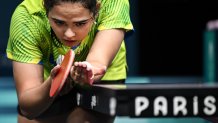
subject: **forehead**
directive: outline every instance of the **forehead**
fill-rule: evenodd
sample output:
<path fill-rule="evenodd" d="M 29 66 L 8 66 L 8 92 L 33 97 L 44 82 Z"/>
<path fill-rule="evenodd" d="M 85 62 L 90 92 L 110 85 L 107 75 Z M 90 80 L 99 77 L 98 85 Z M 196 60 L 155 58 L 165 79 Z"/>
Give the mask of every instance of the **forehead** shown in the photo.
<path fill-rule="evenodd" d="M 80 3 L 64 2 L 63 2 L 59 4 L 54 6 L 49 12 L 49 14 L 51 14 L 55 16 L 63 16 L 72 17 L 70 18 L 75 17 L 86 16 L 90 16 L 90 12 L 87 8 L 83 8 L 85 7 Z"/>

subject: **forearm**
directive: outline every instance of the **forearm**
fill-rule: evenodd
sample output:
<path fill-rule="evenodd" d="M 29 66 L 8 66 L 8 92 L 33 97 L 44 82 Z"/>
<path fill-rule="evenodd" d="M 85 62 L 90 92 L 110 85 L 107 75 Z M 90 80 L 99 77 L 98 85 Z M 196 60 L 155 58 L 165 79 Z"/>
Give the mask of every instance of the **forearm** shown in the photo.
<path fill-rule="evenodd" d="M 50 106 L 54 99 L 54 98 L 49 97 L 49 92 L 51 84 L 51 79 L 50 76 L 47 80 L 37 87 L 26 90 L 26 91 L 19 95 L 19 103 L 21 110 L 21 111 L 26 117 L 31 118 L 37 117 L 39 115 L 44 111 Z"/>
<path fill-rule="evenodd" d="M 107 30 L 99 31 L 96 36 L 95 40 L 87 57 L 86 61 L 90 63 L 93 67 L 100 68 L 104 68 L 105 66 L 106 70 L 110 65 L 120 48 L 121 44 L 123 40 L 125 31 L 122 29 L 109 29 L 111 30 Z M 98 81 L 105 75 L 95 75 L 95 76 L 94 80 L 97 81 Z M 94 73 L 95 74 L 95 70 Z"/>

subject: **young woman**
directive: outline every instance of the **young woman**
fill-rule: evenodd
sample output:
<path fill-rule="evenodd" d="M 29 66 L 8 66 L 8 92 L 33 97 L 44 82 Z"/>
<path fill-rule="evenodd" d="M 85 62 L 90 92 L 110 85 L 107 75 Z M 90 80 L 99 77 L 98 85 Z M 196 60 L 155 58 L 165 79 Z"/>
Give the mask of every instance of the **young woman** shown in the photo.
<path fill-rule="evenodd" d="M 16 9 L 12 17 L 9 40 L 7 48 L 7 57 L 13 61 L 13 70 L 19 104 L 18 109 L 19 113 L 18 120 L 19 123 L 62 123 L 67 122 L 86 123 L 96 123 L 100 122 L 109 123 L 114 121 L 114 117 L 78 107 L 76 105 L 75 91 L 72 86 L 75 82 L 81 84 L 86 83 L 123 83 L 126 78 L 126 53 L 124 41 L 124 37 L 126 32 L 133 29 L 130 19 L 129 12 L 129 5 L 128 0 L 48 0 L 24 0 Z M 75 61 L 71 69 L 70 75 L 67 79 L 67 83 L 60 93 L 54 97 L 49 97 L 49 93 L 52 80 L 58 72 L 60 67 L 57 62 L 67 51 L 72 49 L 75 53 Z"/>

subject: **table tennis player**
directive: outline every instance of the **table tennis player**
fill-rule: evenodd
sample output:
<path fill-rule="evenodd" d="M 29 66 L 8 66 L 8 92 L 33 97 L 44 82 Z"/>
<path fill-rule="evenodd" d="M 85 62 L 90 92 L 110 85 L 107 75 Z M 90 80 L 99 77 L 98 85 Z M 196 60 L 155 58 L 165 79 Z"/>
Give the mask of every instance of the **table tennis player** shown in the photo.
<path fill-rule="evenodd" d="M 13 73 L 17 92 L 18 102 L 18 123 L 63 123 L 67 122 L 82 123 L 110 123 L 114 121 L 114 117 L 81 108 L 76 106 L 75 90 L 72 88 L 75 83 L 79 84 L 100 82 L 105 83 L 123 83 L 126 78 L 126 51 L 124 41 L 124 36 L 128 36 L 126 32 L 130 32 L 133 28 L 130 18 L 129 11 L 129 5 L 128 0 L 42 0 L 24 0 L 16 8 L 12 16 L 10 28 L 10 32 L 7 49 L 6 48 L 7 57 L 13 61 Z M 49 97 L 49 91 L 53 80 L 60 70 L 60 66 L 56 62 L 60 58 L 72 49 L 75 53 L 75 57 L 74 62 L 64 86 L 58 94 L 53 97 Z"/>

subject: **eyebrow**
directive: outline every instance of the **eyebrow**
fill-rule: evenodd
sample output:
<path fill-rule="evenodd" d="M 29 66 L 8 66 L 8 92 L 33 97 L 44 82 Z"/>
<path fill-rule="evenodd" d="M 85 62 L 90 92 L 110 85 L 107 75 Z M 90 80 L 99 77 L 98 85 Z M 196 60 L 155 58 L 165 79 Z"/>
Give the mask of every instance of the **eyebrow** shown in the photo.
<path fill-rule="evenodd" d="M 72 23 L 82 23 L 86 22 L 92 18 L 88 18 L 88 19 L 76 21 Z M 66 22 L 64 20 L 56 19 L 58 18 L 51 17 L 52 19 L 57 21 L 61 21 Z"/>
<path fill-rule="evenodd" d="M 63 21 L 64 23 L 64 21 L 56 18 L 50 17 L 53 19 L 51 20 L 59 21 Z"/>
<path fill-rule="evenodd" d="M 88 19 L 77 21 L 73 22 L 76 23 L 82 23 L 86 22 L 92 18 L 88 18 Z"/>

